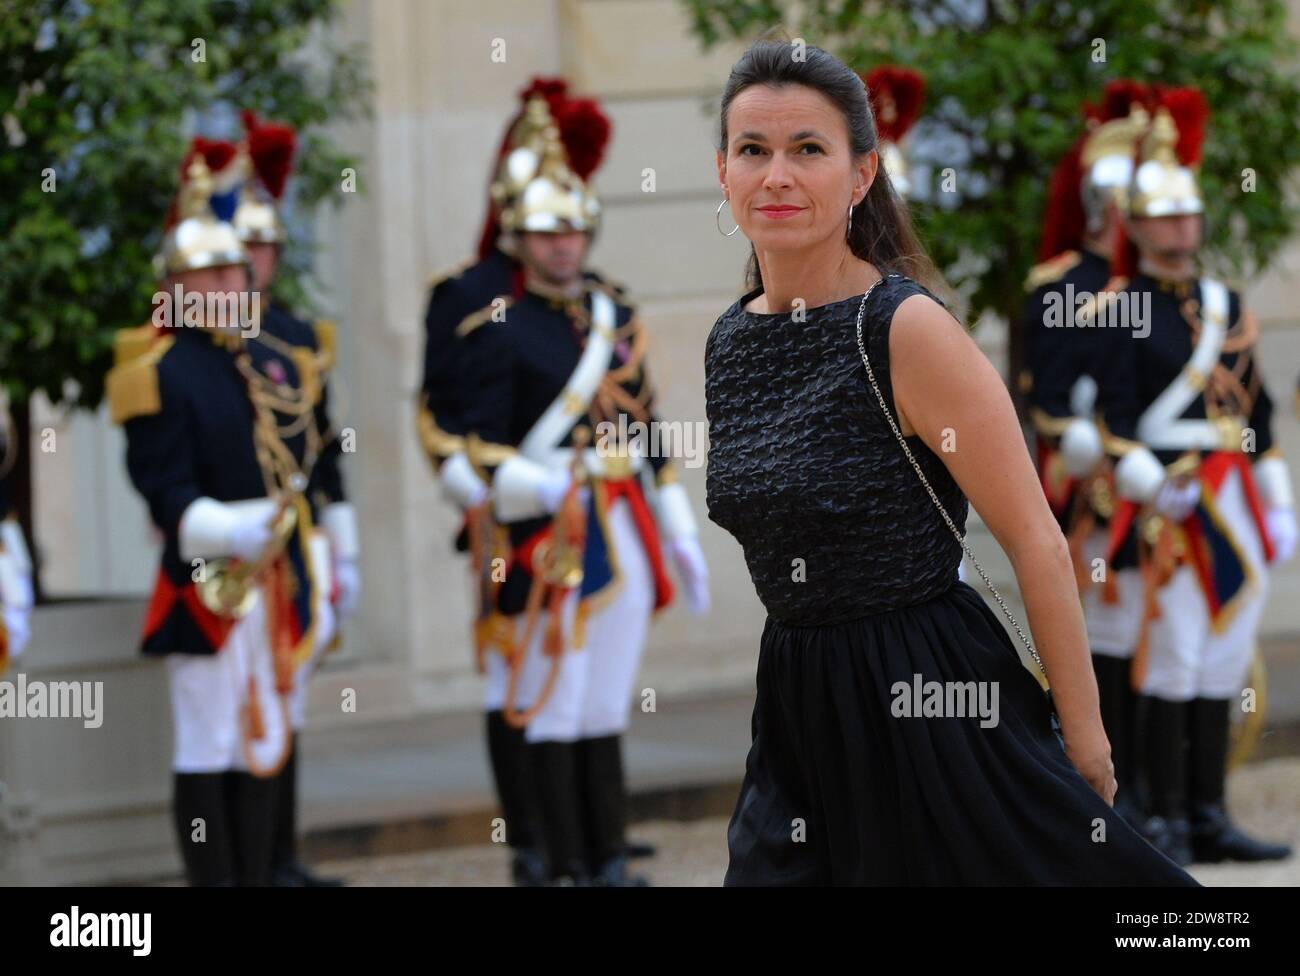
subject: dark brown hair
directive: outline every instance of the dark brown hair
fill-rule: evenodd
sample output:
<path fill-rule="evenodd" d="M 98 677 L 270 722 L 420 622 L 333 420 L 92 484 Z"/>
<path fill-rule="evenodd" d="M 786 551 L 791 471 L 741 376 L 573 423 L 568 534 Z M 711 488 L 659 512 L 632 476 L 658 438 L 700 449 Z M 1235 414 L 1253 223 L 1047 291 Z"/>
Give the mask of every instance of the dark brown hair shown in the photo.
<path fill-rule="evenodd" d="M 733 66 L 721 99 L 718 150 L 727 155 L 727 121 L 730 105 L 740 92 L 758 83 L 774 87 L 795 83 L 820 92 L 842 112 L 852 152 L 859 156 L 877 148 L 879 136 L 863 80 L 842 61 L 812 44 L 801 48 L 801 59 L 794 58 L 795 44 L 788 40 L 764 39 L 755 42 Z M 948 289 L 915 233 L 907 206 L 897 193 L 882 163 L 864 200 L 854 208 L 847 240 L 852 253 L 884 273 L 893 272 L 904 274 L 931 288 Z M 753 246 L 746 274 L 749 290 L 762 287 L 761 272 Z"/>

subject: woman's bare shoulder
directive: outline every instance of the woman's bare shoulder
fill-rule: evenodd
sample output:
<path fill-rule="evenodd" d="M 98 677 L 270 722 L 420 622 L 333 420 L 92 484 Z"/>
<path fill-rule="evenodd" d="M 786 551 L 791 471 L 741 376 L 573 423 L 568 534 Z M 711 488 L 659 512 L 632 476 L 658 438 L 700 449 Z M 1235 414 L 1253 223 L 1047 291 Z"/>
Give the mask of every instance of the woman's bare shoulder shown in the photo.
<path fill-rule="evenodd" d="M 946 348 L 968 349 L 969 337 L 964 328 L 945 306 L 927 293 L 918 292 L 903 299 L 894 310 L 889 336 L 890 353 L 906 354 L 939 351 Z"/>

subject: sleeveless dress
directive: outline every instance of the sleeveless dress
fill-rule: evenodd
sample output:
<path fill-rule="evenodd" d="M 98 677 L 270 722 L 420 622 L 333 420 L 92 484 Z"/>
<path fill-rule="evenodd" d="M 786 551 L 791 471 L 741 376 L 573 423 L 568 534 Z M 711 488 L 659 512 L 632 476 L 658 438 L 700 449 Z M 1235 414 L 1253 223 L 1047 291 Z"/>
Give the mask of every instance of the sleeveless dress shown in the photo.
<path fill-rule="evenodd" d="M 1072 766 L 1055 731 L 1048 697 L 1021 661 L 1001 621 L 975 590 L 957 578 L 962 550 L 906 459 L 871 388 L 855 342 L 860 296 L 808 310 L 802 323 L 787 313 L 755 314 L 743 308 L 761 289 L 739 299 L 716 321 L 706 343 L 706 399 L 710 436 L 707 475 L 708 517 L 736 537 L 767 615 L 757 665 L 757 694 L 744 782 L 729 826 L 727 885 L 880 884 L 1197 884 L 1114 813 Z M 887 335 L 896 308 L 907 296 L 930 293 L 909 278 L 891 274 L 874 289 L 864 316 L 864 342 L 885 401 L 893 412 Z M 908 444 L 953 521 L 964 531 L 968 502 L 939 458 L 914 435 Z M 943 717 L 930 717 L 936 687 L 948 703 Z"/>

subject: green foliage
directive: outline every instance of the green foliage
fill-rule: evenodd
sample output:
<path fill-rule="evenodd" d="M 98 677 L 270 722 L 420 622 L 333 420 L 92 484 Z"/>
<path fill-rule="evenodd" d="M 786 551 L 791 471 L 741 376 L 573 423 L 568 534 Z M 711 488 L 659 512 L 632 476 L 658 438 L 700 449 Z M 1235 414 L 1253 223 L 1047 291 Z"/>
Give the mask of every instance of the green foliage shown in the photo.
<path fill-rule="evenodd" d="M 296 204 L 307 209 L 338 190 L 342 168 L 354 164 L 319 132 L 322 122 L 354 114 L 367 85 L 357 52 L 333 47 L 327 27 L 337 14 L 337 0 L 0 0 L 0 282 L 0 372 L 12 395 L 23 398 L 40 389 L 57 402 L 69 393 L 87 407 L 99 401 L 114 330 L 146 321 L 155 284 L 151 259 L 158 247 L 164 215 L 174 194 L 180 160 L 197 117 L 214 106 L 245 108 L 300 128 Z M 291 244 L 285 262 L 284 291 L 300 298 L 303 251 Z M 205 60 L 195 60 L 194 39 L 205 42 Z"/>
<path fill-rule="evenodd" d="M 1081 105 L 1097 99 L 1105 82 L 1123 77 L 1201 87 L 1211 108 L 1201 179 L 1208 209 L 1207 248 L 1219 265 L 1235 275 L 1252 275 L 1267 265 L 1292 233 L 1300 211 L 1295 202 L 1293 148 L 1300 137 L 1300 80 L 1297 76 L 1297 45 L 1286 29 L 1286 4 L 1280 0 L 1022 0 L 1015 2 L 808 0 L 798 4 L 768 0 L 684 0 L 696 34 L 706 48 L 726 39 L 754 40 L 767 28 L 782 23 L 792 35 L 833 52 L 861 73 L 887 61 L 917 67 L 928 78 L 924 120 L 952 137 L 933 141 L 940 149 L 917 162 L 955 170 L 956 193 L 934 193 L 933 204 L 915 203 L 917 225 L 953 285 L 970 296 L 972 317 L 986 309 L 1014 317 L 1024 275 L 1034 262 L 1051 170 L 1082 130 Z M 1242 190 L 1246 170 L 1256 175 L 1253 193 Z"/>

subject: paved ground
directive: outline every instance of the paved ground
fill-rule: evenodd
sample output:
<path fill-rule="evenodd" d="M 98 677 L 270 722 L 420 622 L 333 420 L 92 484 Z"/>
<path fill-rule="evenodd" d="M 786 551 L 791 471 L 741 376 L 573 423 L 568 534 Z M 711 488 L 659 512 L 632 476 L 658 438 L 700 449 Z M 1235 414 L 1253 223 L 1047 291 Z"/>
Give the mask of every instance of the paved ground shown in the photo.
<path fill-rule="evenodd" d="M 477 886 L 503 885 L 509 882 L 506 851 L 492 845 L 475 845 L 415 853 L 340 860 L 319 864 L 320 868 L 344 876 L 354 885 L 415 886 L 442 885 Z M 719 885 L 726 865 L 725 816 L 689 821 L 654 820 L 633 825 L 632 836 L 659 845 L 658 858 L 636 863 L 656 886 L 704 886 Z M 1300 848 L 1300 759 L 1286 758 L 1252 763 L 1234 776 L 1230 785 L 1230 803 L 1240 823 L 1263 836 L 1285 840 Z M 1267 866 L 1226 865 L 1193 867 L 1192 872 L 1203 884 L 1214 886 L 1300 886 L 1300 856 Z"/>

